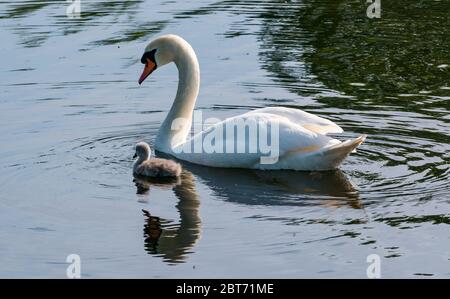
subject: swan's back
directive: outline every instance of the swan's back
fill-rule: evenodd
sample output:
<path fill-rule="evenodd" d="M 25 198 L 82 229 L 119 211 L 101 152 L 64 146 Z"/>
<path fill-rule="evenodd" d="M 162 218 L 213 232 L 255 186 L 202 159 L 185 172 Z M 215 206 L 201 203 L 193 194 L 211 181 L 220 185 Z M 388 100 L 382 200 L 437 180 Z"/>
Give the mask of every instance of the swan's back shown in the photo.
<path fill-rule="evenodd" d="M 148 160 L 144 161 L 136 167 L 134 173 L 137 175 L 149 177 L 176 177 L 180 175 L 182 170 L 181 165 L 171 160 L 161 159 L 157 158 L 153 158 Z"/>

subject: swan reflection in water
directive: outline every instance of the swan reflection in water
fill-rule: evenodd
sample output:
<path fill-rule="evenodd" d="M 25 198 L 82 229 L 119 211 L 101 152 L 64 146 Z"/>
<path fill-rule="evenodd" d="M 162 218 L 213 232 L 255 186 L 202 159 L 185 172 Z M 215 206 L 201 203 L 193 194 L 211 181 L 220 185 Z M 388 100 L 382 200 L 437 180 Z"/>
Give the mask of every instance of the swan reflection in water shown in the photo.
<path fill-rule="evenodd" d="M 213 197 L 236 203 L 249 205 L 284 206 L 320 205 L 337 208 L 344 206 L 356 209 L 362 209 L 363 207 L 355 188 L 343 172 L 339 170 L 323 172 L 271 171 L 223 168 L 214 168 L 191 164 L 182 161 L 184 169 L 180 178 L 166 181 L 135 178 L 135 182 L 138 194 L 148 194 L 151 187 L 172 189 L 179 200 L 176 206 L 180 217 L 179 223 L 153 215 L 151 211 L 143 210 L 145 219 L 144 230 L 145 249 L 150 254 L 161 256 L 166 263 L 179 263 L 184 262 L 201 235 L 201 219 L 199 213 L 200 200 L 196 191 L 195 176 L 211 190 Z"/>
<path fill-rule="evenodd" d="M 197 177 L 211 190 L 212 196 L 231 202 L 250 205 L 293 205 L 298 206 L 316 204 L 339 207 L 344 206 L 349 206 L 356 209 L 363 208 L 358 193 L 355 187 L 341 170 L 323 171 L 319 172 L 284 170 L 258 170 L 231 168 L 216 168 L 203 166 L 186 162 L 182 162 L 185 169 L 190 171 Z"/>
<path fill-rule="evenodd" d="M 200 236 L 201 230 L 201 220 L 199 214 L 199 208 L 200 204 L 198 195 L 195 190 L 195 182 L 193 174 L 184 170 L 179 178 L 153 179 L 135 177 L 134 181 L 137 188 L 137 194 L 142 195 L 148 194 L 152 186 L 160 188 L 172 188 L 176 196 L 179 200 L 176 207 L 180 216 L 180 223 L 175 223 L 171 220 L 152 215 L 150 211 L 143 210 L 145 221 L 143 232 L 144 236 L 144 246 L 146 251 L 150 254 L 161 256 L 165 262 L 172 263 L 183 263 Z"/>

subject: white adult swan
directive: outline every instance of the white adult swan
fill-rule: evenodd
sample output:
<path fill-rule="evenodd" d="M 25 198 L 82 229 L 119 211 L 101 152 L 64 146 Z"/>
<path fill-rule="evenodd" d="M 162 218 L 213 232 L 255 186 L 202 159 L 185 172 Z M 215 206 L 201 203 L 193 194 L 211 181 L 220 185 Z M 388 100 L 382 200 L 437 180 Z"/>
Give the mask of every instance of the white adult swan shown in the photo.
<path fill-rule="evenodd" d="M 221 121 L 200 132 L 189 138 L 195 102 L 199 91 L 200 77 L 199 65 L 195 52 L 188 42 L 176 35 L 165 35 L 157 38 L 148 44 L 140 61 L 146 66 L 139 80 L 140 85 L 155 69 L 171 62 L 175 63 L 179 72 L 179 80 L 177 93 L 173 104 L 156 137 L 155 146 L 157 150 L 174 156 L 192 163 L 216 167 L 232 167 L 262 169 L 326 170 L 337 168 L 346 157 L 359 145 L 365 140 L 365 135 L 342 142 L 325 134 L 344 132 L 341 128 L 331 121 L 297 109 L 278 107 L 269 107 L 255 110 Z M 263 139 L 270 145 L 271 153 L 258 147 L 256 151 L 253 146 L 260 143 Z M 235 129 L 236 124 L 243 124 L 247 125 L 248 131 Z M 255 127 L 267 135 L 251 134 L 250 130 Z M 201 148 L 207 140 L 210 148 Z M 232 132 L 225 130 L 232 127 Z"/>

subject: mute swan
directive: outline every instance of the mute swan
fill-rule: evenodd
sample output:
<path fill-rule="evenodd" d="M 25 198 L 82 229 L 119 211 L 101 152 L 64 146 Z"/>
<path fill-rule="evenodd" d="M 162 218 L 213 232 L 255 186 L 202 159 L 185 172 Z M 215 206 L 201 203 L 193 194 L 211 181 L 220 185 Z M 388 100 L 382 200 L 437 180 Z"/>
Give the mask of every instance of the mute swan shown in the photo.
<path fill-rule="evenodd" d="M 281 107 L 268 107 L 254 110 L 225 120 L 217 123 L 189 138 L 195 102 L 199 91 L 200 77 L 199 65 L 195 52 L 188 42 L 176 35 L 165 35 L 157 38 L 147 45 L 141 60 L 145 66 L 142 74 L 139 79 L 139 85 L 156 69 L 172 62 L 176 64 L 179 74 L 178 90 L 173 104 L 156 137 L 155 148 L 159 151 L 169 154 L 192 163 L 216 167 L 229 167 L 263 169 L 322 170 L 327 170 L 337 168 L 345 158 L 365 140 L 366 135 L 343 142 L 326 135 L 330 133 L 339 133 L 344 132 L 339 126 L 331 121 L 297 109 Z M 256 145 L 267 139 L 271 140 L 271 149 L 275 154 L 269 152 L 261 146 L 255 150 Z M 255 134 L 251 135 L 251 128 L 257 127 L 262 135 Z M 244 123 L 248 127 L 240 128 L 235 125 Z M 223 131 L 229 128 L 233 129 L 226 131 L 225 137 Z M 204 144 L 209 144 L 209 148 L 204 148 Z"/>
<path fill-rule="evenodd" d="M 138 157 L 138 160 L 134 163 L 133 168 L 133 174 L 136 175 L 146 177 L 155 178 L 155 177 L 159 178 L 178 177 L 181 173 L 181 168 L 180 164 L 170 160 L 155 158 L 150 159 L 151 153 L 150 147 L 146 142 L 141 142 L 136 145 L 136 152 L 133 158 Z"/>

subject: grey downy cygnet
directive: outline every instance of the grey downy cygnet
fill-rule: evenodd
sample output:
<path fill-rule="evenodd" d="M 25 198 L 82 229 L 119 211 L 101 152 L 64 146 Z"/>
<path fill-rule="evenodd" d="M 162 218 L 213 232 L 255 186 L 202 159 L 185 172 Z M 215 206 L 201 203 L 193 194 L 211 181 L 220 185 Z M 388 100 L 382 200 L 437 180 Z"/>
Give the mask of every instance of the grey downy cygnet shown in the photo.
<path fill-rule="evenodd" d="M 137 161 L 133 164 L 133 174 L 139 176 L 155 178 L 162 177 L 160 178 L 177 177 L 181 174 L 182 168 L 180 164 L 175 162 L 171 160 L 156 158 L 151 158 L 151 151 L 150 147 L 147 143 L 143 142 L 139 142 L 136 146 L 136 150 L 134 158 L 138 157 Z"/>

